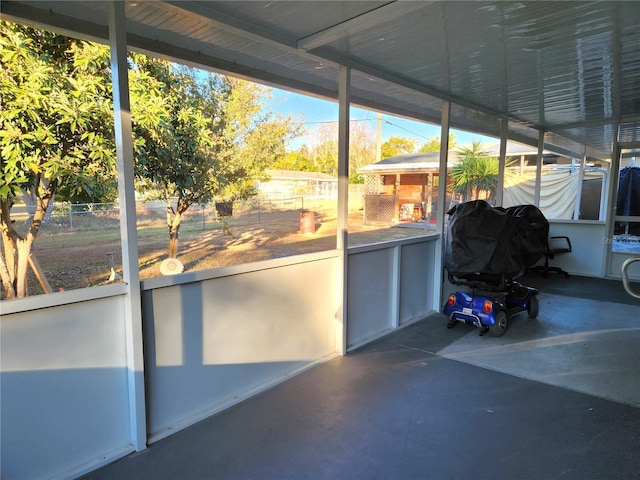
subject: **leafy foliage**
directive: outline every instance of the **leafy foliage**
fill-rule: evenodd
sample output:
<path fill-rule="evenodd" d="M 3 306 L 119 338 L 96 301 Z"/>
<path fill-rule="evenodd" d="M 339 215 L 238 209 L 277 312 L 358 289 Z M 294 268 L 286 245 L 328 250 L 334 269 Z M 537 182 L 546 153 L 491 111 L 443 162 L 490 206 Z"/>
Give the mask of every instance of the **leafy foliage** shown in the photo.
<path fill-rule="evenodd" d="M 303 145 L 299 150 L 288 156 L 280 163 L 278 168 L 294 170 L 319 172 L 334 176 L 338 175 L 338 126 L 337 121 L 320 125 L 313 133 L 313 139 L 310 146 Z M 357 173 L 357 168 L 376 162 L 376 144 L 375 133 L 367 128 L 366 124 L 359 122 L 352 122 L 350 126 L 349 139 L 349 183 L 363 183 L 363 177 Z"/>
<path fill-rule="evenodd" d="M 436 152 L 440 151 L 441 145 L 440 137 L 437 136 L 427 142 L 426 141 L 418 151 L 424 153 L 432 152 Z M 448 145 L 449 149 L 453 149 L 456 145 L 455 134 L 449 133 L 449 140 Z"/>
<path fill-rule="evenodd" d="M 106 47 L 31 28 L 0 21 L 0 45 L 1 49 L 0 92 L 3 107 L 0 111 L 0 153 L 2 157 L 2 171 L 0 179 L 0 223 L 4 252 L 0 259 L 0 273 L 7 298 L 26 295 L 26 274 L 30 252 L 45 214 L 56 193 L 63 192 L 72 195 L 95 191 L 98 185 L 110 185 L 103 179 L 115 177 L 115 162 L 112 123 L 110 82 L 104 81 L 108 76 L 109 52 Z M 17 196 L 25 193 L 37 199 L 36 210 L 25 233 L 16 231 L 9 215 Z"/>
<path fill-rule="evenodd" d="M 288 142 L 302 133 L 302 124 L 291 115 L 285 116 L 268 111 L 265 108 L 271 97 L 271 90 L 260 85 L 231 77 L 222 77 L 221 105 L 226 127 L 223 131 L 226 144 L 232 147 L 227 151 L 226 182 L 220 184 L 219 195 L 227 199 L 247 199 L 256 193 L 253 180 L 262 176 L 265 169 L 272 168 L 274 164 L 281 163 L 287 155 L 286 148 Z"/>
<path fill-rule="evenodd" d="M 489 199 L 495 192 L 497 185 L 499 170 L 499 165 L 498 158 L 489 155 L 481 149 L 481 145 L 479 141 L 474 141 L 471 147 L 464 147 L 459 149 L 458 157 L 459 163 L 451 169 L 450 174 L 454 193 L 462 194 L 464 201 L 478 199 L 480 194 L 483 193 L 485 199 Z"/>
<path fill-rule="evenodd" d="M 415 152 L 417 147 L 417 142 L 413 139 L 401 137 L 394 136 L 389 138 L 386 142 L 382 143 L 382 158 L 387 158 L 402 154 L 406 154 Z"/>
<path fill-rule="evenodd" d="M 108 47 L 2 21 L 0 25 L 0 93 L 3 107 L 0 111 L 2 171 L 0 179 L 0 229 L 4 249 L 0 256 L 0 278 L 7 298 L 26 296 L 26 276 L 31 248 L 48 208 L 56 197 L 74 202 L 111 201 L 117 196 L 116 166 L 113 127 L 113 110 Z M 284 156 L 286 140 L 297 134 L 299 127 L 294 120 L 264 112 L 264 101 L 270 90 L 243 81 L 201 72 L 137 54 L 130 54 L 130 89 L 134 148 L 138 186 L 167 200 L 167 224 L 169 231 L 169 256 L 176 256 L 181 215 L 194 203 L 205 203 L 216 197 L 245 198 L 253 194 L 253 180 L 274 161 Z M 17 232 L 11 220 L 11 209 L 19 195 L 27 195 L 37 207 L 26 232 Z"/>

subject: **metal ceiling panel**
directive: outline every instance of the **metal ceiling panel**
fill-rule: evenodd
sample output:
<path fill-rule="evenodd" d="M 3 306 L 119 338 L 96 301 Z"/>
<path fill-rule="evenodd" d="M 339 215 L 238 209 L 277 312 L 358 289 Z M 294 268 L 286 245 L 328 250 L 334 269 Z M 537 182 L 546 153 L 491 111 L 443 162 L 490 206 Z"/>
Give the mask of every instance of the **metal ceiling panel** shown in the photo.
<path fill-rule="evenodd" d="M 337 65 L 320 63 L 318 58 L 299 54 L 295 47 L 295 41 L 283 35 L 274 34 L 275 40 L 270 40 L 258 34 L 260 27 L 245 32 L 246 23 L 231 24 L 231 20 L 221 14 L 210 17 L 164 2 L 133 2 L 127 6 L 127 29 L 136 34 L 131 36 L 129 42 L 131 46 L 153 53 L 167 56 L 177 61 L 186 61 L 222 71 L 234 73 L 280 86 L 284 85 L 337 98 Z M 206 2 L 195 2 L 202 7 L 197 9 L 213 14 Z M 180 6 L 191 2 L 178 2 Z M 220 18 L 224 18 L 227 23 L 221 23 Z"/>
<path fill-rule="evenodd" d="M 629 122 L 631 123 L 626 123 L 619 126 L 619 143 L 636 143 L 640 142 L 640 122 Z"/>
<path fill-rule="evenodd" d="M 379 78 L 354 70 L 351 75 L 351 103 L 355 105 L 423 121 L 434 124 L 440 124 L 442 106 L 442 100 L 402 86 L 388 82 Z M 420 111 L 420 115 L 416 115 L 416 111 Z"/>
<path fill-rule="evenodd" d="M 128 1 L 126 7 L 129 46 L 177 60 L 241 76 L 291 90 L 337 99 L 339 65 L 352 68 L 352 99 L 356 104 L 426 121 L 437 121 L 442 100 L 452 102 L 451 126 L 498 137 L 502 118 L 509 120 L 511 138 L 537 143 L 537 130 L 546 131 L 549 143 L 581 155 L 586 149 L 602 157 L 610 155 L 617 123 L 625 124 L 625 139 L 638 130 L 640 105 L 640 1 L 512 1 L 199 1 Z M 2 4 L 2 15 L 103 40 L 107 38 L 106 2 L 38 2 L 5 0 Z"/>

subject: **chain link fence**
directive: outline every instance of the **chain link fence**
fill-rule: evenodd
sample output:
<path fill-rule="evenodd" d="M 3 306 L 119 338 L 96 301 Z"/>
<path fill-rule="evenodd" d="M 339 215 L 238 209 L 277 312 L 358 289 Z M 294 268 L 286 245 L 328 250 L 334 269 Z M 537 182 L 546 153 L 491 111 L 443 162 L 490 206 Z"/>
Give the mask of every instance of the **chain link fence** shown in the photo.
<path fill-rule="evenodd" d="M 191 205 L 181 218 L 181 231 L 204 230 L 229 226 L 258 225 L 267 222 L 297 222 L 299 217 L 285 213 L 296 213 L 303 210 L 315 210 L 320 215 L 329 215 L 332 208 L 335 213 L 336 199 L 316 196 L 297 196 L 285 198 L 260 198 L 229 202 L 214 202 L 203 205 Z M 65 203 L 56 203 L 47 213 L 40 232 L 55 233 L 74 232 L 119 229 L 120 209 L 117 203 L 70 204 Z M 136 215 L 139 228 L 150 227 L 167 227 L 167 204 L 163 201 L 137 201 L 136 206 Z M 12 210 L 12 219 L 18 228 L 22 225 L 26 227 L 36 208 L 18 204 Z"/>

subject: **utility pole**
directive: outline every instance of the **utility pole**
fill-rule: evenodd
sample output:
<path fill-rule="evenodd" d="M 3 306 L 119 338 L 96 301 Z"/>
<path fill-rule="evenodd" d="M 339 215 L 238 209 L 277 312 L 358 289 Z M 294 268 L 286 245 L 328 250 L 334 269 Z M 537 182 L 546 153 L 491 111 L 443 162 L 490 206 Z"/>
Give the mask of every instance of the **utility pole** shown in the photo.
<path fill-rule="evenodd" d="M 382 158 L 381 148 L 382 140 L 382 114 L 378 112 L 377 117 L 377 138 L 376 136 L 377 146 L 376 161 L 378 162 L 383 159 Z"/>

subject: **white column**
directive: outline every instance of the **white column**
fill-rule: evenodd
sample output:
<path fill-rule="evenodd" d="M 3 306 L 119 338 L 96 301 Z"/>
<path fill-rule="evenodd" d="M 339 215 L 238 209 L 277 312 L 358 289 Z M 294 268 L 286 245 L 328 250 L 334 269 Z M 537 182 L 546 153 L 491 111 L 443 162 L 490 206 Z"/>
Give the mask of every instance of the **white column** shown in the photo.
<path fill-rule="evenodd" d="M 501 121 L 501 139 L 499 155 L 499 169 L 496 190 L 496 199 L 495 206 L 503 206 L 503 195 L 506 161 L 506 154 L 508 138 L 508 119 L 504 117 Z"/>
<path fill-rule="evenodd" d="M 447 164 L 448 160 L 449 140 L 449 128 L 450 106 L 450 102 L 443 102 L 441 113 L 441 141 L 440 154 L 439 177 L 437 208 L 437 231 L 442 233 L 444 224 L 445 216 L 448 206 L 446 202 Z"/>
<path fill-rule="evenodd" d="M 347 332 L 348 264 L 348 198 L 349 158 L 349 132 L 350 110 L 350 69 L 346 67 L 340 67 L 339 76 L 339 120 L 338 157 L 338 195 L 337 228 L 337 247 L 341 252 L 341 264 L 342 270 L 339 279 L 343 284 L 338 285 L 340 311 L 336 314 L 341 328 L 336 328 L 336 343 L 338 351 L 344 356 L 347 351 Z"/>
<path fill-rule="evenodd" d="M 586 162 L 586 152 L 583 152 L 580 162 L 579 168 L 577 189 L 576 194 L 574 210 L 573 219 L 577 221 L 580 217 L 580 207 L 581 203 L 582 193 L 584 178 L 584 174 Z M 574 159 L 572 159 L 573 164 Z"/>
<path fill-rule="evenodd" d="M 441 112 L 441 137 L 439 176 L 439 183 L 438 188 L 436 228 L 440 235 L 435 247 L 433 275 L 433 303 L 431 307 L 434 311 L 439 311 L 441 307 L 440 303 L 444 278 L 445 228 L 445 218 L 448 207 L 446 200 L 447 170 L 449 143 L 450 102 L 443 102 Z"/>
<path fill-rule="evenodd" d="M 544 131 L 539 131 L 538 145 L 538 149 L 536 167 L 536 174 L 534 200 L 534 205 L 538 207 L 540 206 L 541 182 L 541 173 L 543 161 L 544 141 Z"/>
<path fill-rule="evenodd" d="M 111 51 L 111 63 L 113 90 L 114 116 L 120 211 L 120 224 L 123 267 L 123 280 L 128 286 L 128 292 L 125 298 L 125 319 L 130 415 L 130 427 L 131 443 L 138 452 L 146 448 L 146 424 L 141 300 L 138 260 L 138 249 L 135 204 L 133 145 L 128 84 L 126 30 L 125 6 L 123 1 L 114 1 L 109 4 L 109 35 Z"/>
<path fill-rule="evenodd" d="M 615 124 L 614 133 L 608 182 L 606 183 L 607 190 L 606 219 L 605 217 L 606 225 L 607 239 L 603 243 L 605 261 L 602 269 L 600 275 L 604 277 L 611 276 L 610 267 L 612 255 L 612 243 L 615 226 L 615 222 L 619 176 L 620 165 L 619 130 L 619 125 Z M 603 180 L 603 187 L 606 185 Z"/>
<path fill-rule="evenodd" d="M 598 220 L 601 221 L 606 222 L 607 214 L 607 206 L 609 186 L 609 180 L 611 173 L 611 162 L 606 162 L 605 172 L 603 172 L 602 187 L 599 210 L 599 216 Z"/>

